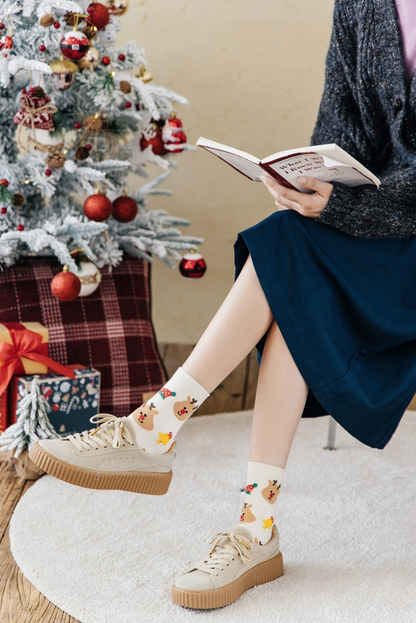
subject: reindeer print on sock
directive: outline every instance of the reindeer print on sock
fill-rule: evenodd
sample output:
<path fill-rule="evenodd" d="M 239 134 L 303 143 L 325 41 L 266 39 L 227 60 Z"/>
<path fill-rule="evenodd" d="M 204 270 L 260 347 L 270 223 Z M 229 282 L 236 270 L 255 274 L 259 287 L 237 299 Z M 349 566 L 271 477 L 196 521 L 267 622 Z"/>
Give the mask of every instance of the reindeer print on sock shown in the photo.
<path fill-rule="evenodd" d="M 188 396 L 186 400 L 177 402 L 175 402 L 173 407 L 175 417 L 181 421 L 186 420 L 198 407 L 197 400 Z"/>
<path fill-rule="evenodd" d="M 143 429 L 148 431 L 152 431 L 154 427 L 154 416 L 160 412 L 155 409 L 155 406 L 153 402 L 149 404 L 145 403 L 135 411 L 132 415 L 135 422 L 140 425 Z"/>
<path fill-rule="evenodd" d="M 244 503 L 241 514 L 240 519 L 240 523 L 248 523 L 253 522 L 257 519 L 256 518 L 250 509 L 252 508 L 252 504 Z"/>
<path fill-rule="evenodd" d="M 270 480 L 269 478 L 268 483 L 269 483 L 261 492 L 264 499 L 271 504 L 274 504 L 277 496 L 280 492 L 281 484 L 276 484 L 279 482 L 276 480 Z"/>

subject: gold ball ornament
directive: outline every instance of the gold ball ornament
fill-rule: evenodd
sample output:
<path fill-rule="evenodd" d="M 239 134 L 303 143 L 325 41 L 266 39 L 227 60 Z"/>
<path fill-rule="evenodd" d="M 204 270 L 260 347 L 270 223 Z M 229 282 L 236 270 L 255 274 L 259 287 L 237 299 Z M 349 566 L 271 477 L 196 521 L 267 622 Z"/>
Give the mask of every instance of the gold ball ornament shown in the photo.
<path fill-rule="evenodd" d="M 79 265 L 78 270 L 77 276 L 79 277 L 81 284 L 81 288 L 80 292 L 78 296 L 83 297 L 89 296 L 95 292 L 100 285 L 102 276 L 99 270 L 94 263 L 88 260 L 82 260 Z"/>
<path fill-rule="evenodd" d="M 79 61 L 78 65 L 80 69 L 85 70 L 92 70 L 98 67 L 100 60 L 100 54 L 98 50 L 94 47 L 90 47 L 86 55 Z"/>
<path fill-rule="evenodd" d="M 110 13 L 114 15 L 121 16 L 125 14 L 129 8 L 129 0 L 109 0 L 107 3 Z"/>
<path fill-rule="evenodd" d="M 49 76 L 54 86 L 60 90 L 63 91 L 67 89 L 73 84 L 74 80 L 75 74 L 78 68 L 76 64 L 71 61 L 66 59 L 52 61 L 49 65 L 53 73 Z"/>

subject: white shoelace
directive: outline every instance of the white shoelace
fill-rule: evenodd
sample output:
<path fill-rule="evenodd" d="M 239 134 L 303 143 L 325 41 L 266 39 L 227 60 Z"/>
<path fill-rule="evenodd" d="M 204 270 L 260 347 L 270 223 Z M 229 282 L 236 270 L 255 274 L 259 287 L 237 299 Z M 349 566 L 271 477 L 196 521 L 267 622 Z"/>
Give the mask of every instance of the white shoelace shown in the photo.
<path fill-rule="evenodd" d="M 126 440 L 129 444 L 134 445 L 134 440 L 129 430 L 120 419 L 110 414 L 98 414 L 90 418 L 91 423 L 96 423 L 100 425 L 97 428 L 69 435 L 65 438 L 72 442 L 78 450 L 89 450 L 92 448 L 97 449 L 111 444 L 111 447 L 118 448 L 123 444 L 123 440 Z"/>
<path fill-rule="evenodd" d="M 208 542 L 214 544 L 206 560 L 195 565 L 195 568 L 209 573 L 212 575 L 221 571 L 237 556 L 241 557 L 241 560 L 246 564 L 252 560 L 252 556 L 248 551 L 251 547 L 242 536 L 226 532 L 222 532 L 213 535 Z"/>

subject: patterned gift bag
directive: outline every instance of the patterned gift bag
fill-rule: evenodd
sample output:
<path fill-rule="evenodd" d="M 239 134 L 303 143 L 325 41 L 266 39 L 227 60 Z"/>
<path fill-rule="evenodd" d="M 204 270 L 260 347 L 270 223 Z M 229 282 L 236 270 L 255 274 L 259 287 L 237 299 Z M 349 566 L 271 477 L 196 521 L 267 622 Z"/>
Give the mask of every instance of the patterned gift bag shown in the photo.
<path fill-rule="evenodd" d="M 125 416 L 142 403 L 142 395 L 146 392 L 156 392 L 166 381 L 166 372 L 159 354 L 151 318 L 150 273 L 150 263 L 139 259 L 126 259 L 110 273 L 107 268 L 103 269 L 101 285 L 93 294 L 87 297 L 80 297 L 71 302 L 61 302 L 51 295 L 50 284 L 53 276 L 62 270 L 56 258 L 28 258 L 0 272 L 0 322 L 14 322 L 39 321 L 49 329 L 49 356 L 65 365 L 78 364 L 101 371 L 101 390 L 100 411 L 111 413 L 119 417 Z"/>

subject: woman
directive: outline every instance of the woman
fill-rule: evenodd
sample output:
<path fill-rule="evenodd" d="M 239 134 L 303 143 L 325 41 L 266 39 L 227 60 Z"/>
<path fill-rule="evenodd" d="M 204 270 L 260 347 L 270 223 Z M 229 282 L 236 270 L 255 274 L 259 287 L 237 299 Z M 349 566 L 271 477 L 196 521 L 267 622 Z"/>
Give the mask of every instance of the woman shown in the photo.
<path fill-rule="evenodd" d="M 382 179 L 381 189 L 367 186 L 352 188 L 301 177 L 299 183 L 315 192 L 304 194 L 288 189 L 267 178 L 263 180 L 279 209 L 266 220 L 240 234 L 235 246 L 237 279 L 230 293 L 186 362 L 154 397 L 127 418 L 99 417 L 101 428 L 59 440 L 38 441 L 30 456 L 44 470 L 72 483 L 93 488 L 113 488 L 155 494 L 165 493 L 169 485 L 177 431 L 200 404 L 256 345 L 262 355 L 255 405 L 244 505 L 236 528 L 214 536 L 210 553 L 179 578 L 172 589 L 174 603 L 193 608 L 214 608 L 234 602 L 249 587 L 277 578 L 283 572 L 278 533 L 274 523 L 274 511 L 292 441 L 301 416 L 330 414 L 355 437 L 371 447 L 382 448 L 388 443 L 416 389 L 416 177 L 415 170 L 416 156 L 416 10 L 409 0 L 336 0 L 333 31 L 327 61 L 325 87 L 312 144 L 336 142 Z"/>

